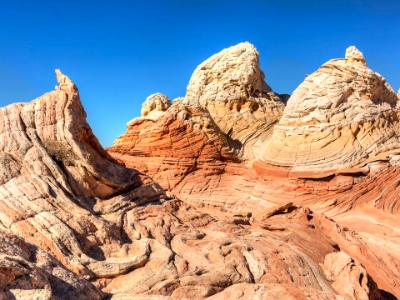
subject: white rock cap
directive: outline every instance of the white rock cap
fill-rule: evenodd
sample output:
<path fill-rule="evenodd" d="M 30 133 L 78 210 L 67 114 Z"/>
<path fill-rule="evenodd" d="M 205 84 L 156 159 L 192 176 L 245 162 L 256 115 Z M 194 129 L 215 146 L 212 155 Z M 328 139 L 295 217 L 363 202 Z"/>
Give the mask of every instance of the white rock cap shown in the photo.
<path fill-rule="evenodd" d="M 346 49 L 345 58 L 351 60 L 353 60 L 361 62 L 366 63 L 363 53 L 357 48 L 355 46 L 351 46 Z"/>

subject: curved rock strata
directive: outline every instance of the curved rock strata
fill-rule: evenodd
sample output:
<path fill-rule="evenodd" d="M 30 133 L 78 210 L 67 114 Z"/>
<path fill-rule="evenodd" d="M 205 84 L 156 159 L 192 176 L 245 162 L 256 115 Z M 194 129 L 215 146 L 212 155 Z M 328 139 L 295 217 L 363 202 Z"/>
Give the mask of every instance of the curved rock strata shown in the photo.
<path fill-rule="evenodd" d="M 138 246 L 129 244 L 118 227 L 121 223 L 98 217 L 108 203 L 117 201 L 119 211 L 148 202 L 157 201 L 164 195 L 162 189 L 146 177 L 133 170 L 123 168 L 118 164 L 103 150 L 87 124 L 76 86 L 65 76 L 57 70 L 58 87 L 52 92 L 48 93 L 29 103 L 14 104 L 0 109 L 0 152 L 2 173 L 0 179 L 0 226 L 3 230 L 15 234 L 44 251 L 50 254 L 69 270 L 86 279 L 116 276 L 144 263 L 147 257 L 146 245 Z"/>
<path fill-rule="evenodd" d="M 283 101 L 284 97 L 274 93 L 264 80 L 264 74 L 259 67 L 259 54 L 254 46 L 246 42 L 225 49 L 209 58 L 198 66 L 193 73 L 188 85 L 185 98 L 185 102 L 205 108 L 210 114 L 213 120 L 224 133 L 241 144 L 241 155 L 245 158 L 252 158 L 256 155 L 251 148 L 258 140 L 263 140 L 267 136 L 272 125 L 279 120 L 284 106 Z"/>
<path fill-rule="evenodd" d="M 361 52 L 354 47 L 349 47 L 346 52 L 346 58 L 332 60 L 324 64 L 315 72 L 307 77 L 304 81 L 293 93 L 289 99 L 279 123 L 275 126 L 271 137 L 264 145 L 265 151 L 263 155 L 263 160 L 272 165 L 290 168 L 292 172 L 299 172 L 301 177 L 325 177 L 340 171 L 348 173 L 353 169 L 358 172 L 358 168 L 377 161 L 397 161 L 399 157 L 400 139 L 398 135 L 399 129 L 399 121 L 397 113 L 397 95 L 382 76 L 368 68 Z"/>
<path fill-rule="evenodd" d="M 141 117 L 129 122 L 127 132 L 120 137 L 108 151 L 114 157 L 122 163 L 146 173 L 161 184 L 170 194 L 175 195 L 189 205 L 216 218 L 242 224 L 258 218 L 258 214 L 287 214 L 286 206 L 290 201 L 295 206 L 308 206 L 317 213 L 323 213 L 344 226 L 342 230 L 354 234 L 353 246 L 348 246 L 348 242 L 335 240 L 350 259 L 344 259 L 344 254 L 321 260 L 320 266 L 349 262 L 344 269 L 351 270 L 344 275 L 327 270 L 333 290 L 353 277 L 371 278 L 387 297 L 400 297 L 399 243 L 395 221 L 400 207 L 398 199 L 398 156 L 399 152 L 397 95 L 382 77 L 368 68 L 362 53 L 354 47 L 347 48 L 345 59 L 331 60 L 307 78 L 294 92 L 283 111 L 283 97 L 273 93 L 265 83 L 258 65 L 258 53 L 252 45 L 244 43 L 222 51 L 201 64 L 192 75 L 185 97 L 174 101 L 171 107 L 166 107 L 152 119 Z M 236 283 L 221 293 L 221 297 L 233 297 L 264 295 L 267 299 L 273 297 L 272 288 L 244 283 Z M 346 298 L 349 294 L 360 293 L 359 298 L 379 299 L 379 292 L 361 292 L 363 288 L 349 284 L 342 296 Z M 212 126 L 195 126 L 199 114 Z M 300 297 L 305 291 L 296 287 L 287 297 Z M 192 111 L 184 119 L 178 114 L 182 111 Z M 379 245 L 385 245 L 389 250 L 382 253 Z M 362 286 L 375 286 L 364 282 Z M 251 226 L 258 226 L 255 220 Z M 275 287 L 280 293 L 282 287 Z M 311 299 L 322 297 L 313 295 Z"/>
<path fill-rule="evenodd" d="M 207 111 L 200 107 L 189 105 L 183 105 L 180 100 L 176 100 L 168 109 L 159 114 L 157 119 L 148 118 L 147 115 L 135 119 L 129 122 L 127 132 L 118 138 L 107 151 L 116 159 L 122 162 L 128 167 L 137 169 L 144 173 L 148 174 L 165 189 L 171 191 L 178 187 L 185 180 L 203 182 L 205 177 L 223 173 L 227 162 L 237 160 L 236 155 L 235 142 L 221 132 Z M 152 110 L 149 115 L 154 115 Z"/>
<path fill-rule="evenodd" d="M 186 97 L 170 101 L 166 95 L 154 94 L 148 97 L 142 107 L 142 115 L 128 123 L 128 131 L 117 139 L 112 147 L 104 151 L 88 126 L 76 86 L 62 72 L 57 72 L 58 85 L 55 90 L 29 103 L 18 103 L 0 109 L 0 298 L 35 299 L 273 299 L 393 299 L 400 296 L 400 241 L 398 233 L 398 203 L 399 169 L 397 165 L 397 97 L 382 77 L 367 68 L 364 57 L 356 48 L 348 48 L 345 59 L 330 61 L 302 84 L 290 98 L 282 116 L 285 97 L 276 94 L 267 86 L 258 64 L 258 53 L 252 45 L 243 43 L 217 53 L 197 68 L 190 81 Z M 353 138 L 359 142 L 344 148 L 342 157 L 328 143 L 342 143 Z M 333 128 L 339 134 L 331 140 L 321 133 Z M 300 151 L 307 143 L 312 145 L 313 158 Z M 284 129 L 288 143 L 279 144 L 279 135 Z M 359 128 L 346 137 L 356 123 Z"/>

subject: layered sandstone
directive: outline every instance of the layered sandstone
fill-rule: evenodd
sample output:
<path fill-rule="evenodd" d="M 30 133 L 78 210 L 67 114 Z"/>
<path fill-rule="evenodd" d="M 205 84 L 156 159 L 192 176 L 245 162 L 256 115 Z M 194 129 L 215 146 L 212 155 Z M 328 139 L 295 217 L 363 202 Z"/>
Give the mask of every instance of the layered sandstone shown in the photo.
<path fill-rule="evenodd" d="M 113 157 L 122 162 L 128 167 L 137 169 L 144 173 L 148 174 L 164 188 L 170 191 L 174 190 L 185 180 L 204 183 L 204 177 L 223 174 L 227 161 L 236 160 L 236 144 L 219 129 L 208 112 L 199 106 L 191 105 L 182 105 L 181 100 L 176 100 L 166 111 L 151 111 L 149 115 L 158 114 L 156 119 L 144 115 L 129 122 L 127 132 L 118 138 L 108 150 Z"/>
<path fill-rule="evenodd" d="M 400 141 L 398 134 L 399 130 L 399 121 L 396 110 L 398 98 L 391 87 L 382 76 L 368 68 L 362 52 L 352 46 L 347 50 L 345 59 L 334 59 L 324 64 L 315 72 L 307 77 L 304 81 L 293 93 L 289 99 L 279 123 L 274 128 L 272 136 L 264 145 L 265 151 L 263 155 L 263 160 L 271 165 L 287 167 L 293 172 L 305 173 L 298 175 L 304 177 L 328 176 L 338 172 L 359 172 L 359 169 L 373 162 L 380 161 L 398 162 Z"/>
<path fill-rule="evenodd" d="M 367 68 L 364 57 L 356 48 L 348 48 L 345 59 L 329 62 L 307 78 L 290 99 L 281 118 L 285 100 L 268 88 L 258 64 L 258 53 L 252 45 L 243 43 L 222 51 L 209 59 L 196 69 L 190 81 L 186 96 L 172 101 L 165 95 L 153 94 L 143 103 L 141 116 L 129 122 L 127 132 L 117 139 L 112 147 L 104 151 L 90 130 L 76 87 L 68 77 L 57 71 L 58 87 L 30 103 L 13 104 L 0 110 L 0 298 L 35 299 L 229 299 L 393 299 L 400 296 L 400 243 L 397 218 L 400 206 L 397 198 L 400 176 L 396 162 L 397 144 L 397 97 L 382 77 Z M 313 147 L 316 157 L 302 162 L 301 145 L 324 139 L 319 133 L 332 128 L 340 133 L 331 143 L 346 141 L 346 126 L 352 128 L 353 124 L 364 125 L 353 134 L 359 143 L 353 142 L 341 158 L 334 149 Z M 279 144 L 278 133 L 282 128 L 288 133 L 298 131 L 296 147 L 289 143 Z M 285 162 L 290 153 L 295 159 L 292 164 Z M 301 130 L 308 126 L 313 129 L 308 135 Z M 271 154 L 282 146 L 282 153 Z M 368 124 L 371 131 L 362 135 Z"/>
<path fill-rule="evenodd" d="M 399 178 L 397 164 L 399 151 L 397 105 L 398 98 L 383 77 L 368 68 L 363 54 L 355 47 L 347 48 L 345 59 L 331 60 L 306 78 L 289 99 L 282 115 L 284 100 L 266 85 L 258 65 L 258 54 L 252 45 L 245 43 L 224 50 L 204 62 L 193 73 L 185 97 L 175 101 L 150 121 L 143 116 L 129 123 L 127 132 L 116 140 L 109 153 L 127 166 L 135 168 L 148 174 L 172 194 L 216 219 L 226 220 L 274 231 L 287 230 L 294 224 L 282 228 L 271 225 L 260 225 L 260 218 L 277 215 L 287 216 L 294 207 L 307 206 L 314 210 L 314 215 L 322 213 L 345 227 L 340 231 L 349 232 L 353 239 L 342 239 L 325 227 L 319 231 L 334 239 L 341 250 L 325 257 L 318 264 L 334 291 L 346 298 L 356 294 L 359 299 L 398 296 L 400 251 L 395 222 L 400 206 L 397 195 Z M 285 297 L 300 298 L 307 294 L 303 289 L 243 283 L 236 283 L 214 297 L 254 297 L 263 295 L 268 299 L 286 291 Z M 375 284 L 359 281 L 359 285 L 351 285 L 352 278 L 372 278 L 384 292 L 365 290 L 366 286 L 374 288 Z M 212 126 L 195 126 L 199 112 Z M 178 112 L 198 110 L 198 114 L 189 113 L 183 122 Z M 206 141 L 212 141 L 214 146 L 205 148 Z M 336 269 L 336 265 L 342 265 L 343 275 Z M 380 245 L 384 245 L 389 250 L 382 253 Z M 321 297 L 308 292 L 311 299 Z"/>
<path fill-rule="evenodd" d="M 274 93 L 264 80 L 264 75 L 259 66 L 259 55 L 254 46 L 248 43 L 242 43 L 224 50 L 208 59 L 197 67 L 188 84 L 186 97 L 175 100 L 170 107 L 167 96 L 159 94 L 151 95 L 144 101 L 141 116 L 127 123 L 127 132 L 120 136 L 108 150 L 111 155 L 129 167 L 134 168 L 150 175 L 167 190 L 182 190 L 181 195 L 186 194 L 186 190 L 194 188 L 185 186 L 186 182 L 198 183 L 196 189 L 206 190 L 204 177 L 208 177 L 211 184 L 218 180 L 218 176 L 223 173 L 228 162 L 237 162 L 241 160 L 249 160 L 259 155 L 258 147 L 262 146 L 264 141 L 271 133 L 272 127 L 281 116 L 284 104 L 279 95 Z M 157 106 L 156 102 L 165 104 Z"/>
<path fill-rule="evenodd" d="M 104 295 L 91 284 L 83 278 L 68 270 L 53 257 L 46 252 L 39 248 L 28 244 L 19 237 L 1 230 L 0 235 L 0 299 L 101 299 Z"/>
<path fill-rule="evenodd" d="M 272 125 L 278 121 L 284 106 L 281 98 L 264 82 L 264 75 L 259 65 L 259 54 L 255 47 L 249 43 L 241 43 L 215 54 L 199 65 L 193 73 L 188 85 L 185 99 L 187 103 L 198 105 L 208 110 L 213 120 L 224 133 L 241 144 L 241 155 L 245 158 L 252 158 L 256 155 L 251 148 L 258 140 L 262 140 L 267 136 Z"/>
<path fill-rule="evenodd" d="M 0 109 L 0 155 L 1 159 L 0 196 L 0 225 L 3 230 L 16 235 L 52 256 L 65 268 L 86 280 L 114 276 L 128 271 L 144 261 L 146 250 L 146 243 L 139 247 L 128 244 L 119 228 L 120 224 L 111 222 L 105 218 L 99 218 L 99 214 L 104 213 L 109 202 L 118 201 L 117 207 L 133 207 L 143 202 L 157 200 L 164 194 L 159 187 L 144 176 L 140 176 L 136 171 L 123 168 L 118 164 L 102 149 L 87 123 L 85 113 L 81 105 L 77 88 L 66 76 L 57 70 L 57 79 L 59 84 L 54 91 L 48 93 L 29 103 L 18 103 Z M 100 298 L 101 293 L 87 282 L 85 283 Z M 22 272 L 29 272 L 29 268 Z"/>
<path fill-rule="evenodd" d="M 336 244 L 343 236 L 326 237 L 314 251 L 301 244 L 304 236 L 319 235 L 324 228 L 317 218 L 314 226 L 306 223 L 315 221 L 307 217 L 311 212 L 300 207 L 293 207 L 283 219 L 278 215 L 275 224 L 269 222 L 277 217 L 271 214 L 251 220 L 247 217 L 212 216 L 176 199 L 168 199 L 158 185 L 149 178 L 134 170 L 121 167 L 101 148 L 86 122 L 78 91 L 72 81 L 58 71 L 59 87 L 29 103 L 7 106 L 1 110 L 1 152 L 2 174 L 0 190 L 2 211 L 0 219 L 4 237 L 0 244 L 2 253 L 0 257 L 3 295 L 7 297 L 49 299 L 53 297 L 95 299 L 108 295 L 118 299 L 139 296 L 143 298 L 199 299 L 211 296 L 222 297 L 227 293 L 240 290 L 242 285 L 255 287 L 261 285 L 279 291 L 289 288 L 294 295 L 309 294 L 322 299 L 329 299 L 341 293 L 333 288 L 320 266 L 327 254 L 337 252 Z M 234 159 L 227 138 L 212 121 L 207 112 L 198 107 L 183 111 L 173 106 L 155 119 L 146 118 L 154 110 L 163 112 L 163 107 L 149 105 L 149 109 L 142 119 L 134 122 L 166 122 L 171 128 L 187 126 L 185 133 L 192 131 L 193 135 L 188 145 L 197 137 L 201 147 L 192 151 L 187 157 L 198 155 L 195 167 L 203 165 L 212 171 L 215 160 Z M 377 290 L 371 278 L 368 286 L 351 281 L 358 293 Z M 275 230 L 273 226 L 287 227 L 287 219 L 301 226 L 287 231 Z M 269 298 L 270 291 L 264 288 L 256 293 Z M 288 235 L 296 235 L 297 239 L 286 240 Z M 163 145 L 157 142 L 157 148 L 162 149 Z M 66 287 L 69 293 L 61 294 Z"/>

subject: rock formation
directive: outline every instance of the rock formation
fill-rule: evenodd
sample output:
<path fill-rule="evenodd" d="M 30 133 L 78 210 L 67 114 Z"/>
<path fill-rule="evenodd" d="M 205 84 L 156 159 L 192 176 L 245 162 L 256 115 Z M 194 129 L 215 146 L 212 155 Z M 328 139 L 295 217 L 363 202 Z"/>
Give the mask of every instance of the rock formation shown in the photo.
<path fill-rule="evenodd" d="M 165 111 L 171 106 L 171 103 L 168 97 L 160 93 L 156 93 L 149 96 L 145 101 L 142 106 L 141 112 L 141 116 L 145 118 L 155 120 L 162 116 Z"/>
<path fill-rule="evenodd" d="M 190 81 L 185 97 L 170 101 L 166 95 L 153 94 L 143 103 L 141 116 L 129 122 L 127 131 L 106 151 L 101 147 L 87 123 L 77 88 L 69 78 L 57 71 L 58 85 L 55 90 L 27 103 L 17 103 L 0 109 L 0 299 L 321 299 L 395 299 L 400 296 L 400 240 L 398 233 L 400 170 L 397 163 L 398 147 L 397 96 L 381 76 L 369 69 L 361 52 L 354 47 L 347 49 L 345 59 L 329 61 L 303 82 L 286 103 L 285 96 L 274 93 L 264 81 L 256 49 L 248 43 L 242 43 L 212 56 L 197 68 Z"/>
<path fill-rule="evenodd" d="M 213 120 L 224 133 L 241 144 L 242 155 L 246 158 L 255 157 L 251 147 L 257 139 L 262 139 L 267 136 L 272 125 L 279 120 L 283 107 L 283 102 L 279 95 L 273 92 L 264 80 L 264 75 L 259 66 L 259 55 L 255 47 L 248 43 L 241 43 L 223 50 L 212 56 L 197 67 L 188 84 L 185 102 L 203 107 L 208 110 Z"/>
<path fill-rule="evenodd" d="M 222 133 L 207 111 L 198 106 L 184 105 L 178 99 L 167 111 L 151 111 L 149 115 L 159 114 L 155 120 L 144 115 L 129 122 L 127 133 L 118 138 L 108 150 L 113 157 L 122 162 L 128 167 L 137 169 L 144 173 L 151 175 L 154 180 L 167 190 L 174 190 L 184 179 L 198 182 L 203 185 L 204 177 L 223 173 L 226 165 L 226 161 L 235 160 L 235 146 L 233 141 L 227 136 Z M 148 97 L 144 105 L 150 100 Z"/>
<path fill-rule="evenodd" d="M 353 46 L 347 49 L 346 58 L 332 60 L 324 64 L 315 72 L 307 77 L 301 85 L 294 91 L 287 104 L 278 125 L 274 127 L 272 137 L 264 145 L 265 151 L 262 159 L 271 165 L 289 167 L 292 172 L 306 172 L 302 176 L 318 176 L 325 177 L 339 171 L 349 172 L 353 169 L 356 173 L 361 168 L 377 161 L 395 161 L 399 160 L 400 140 L 398 134 L 399 119 L 396 112 L 397 98 L 396 94 L 384 78 L 367 67 L 363 54 Z"/>

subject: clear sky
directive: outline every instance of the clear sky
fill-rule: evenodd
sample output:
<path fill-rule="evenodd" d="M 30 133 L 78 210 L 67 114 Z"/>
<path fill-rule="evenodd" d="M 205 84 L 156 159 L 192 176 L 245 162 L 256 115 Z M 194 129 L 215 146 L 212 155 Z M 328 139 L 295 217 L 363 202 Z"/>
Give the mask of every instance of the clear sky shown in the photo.
<path fill-rule="evenodd" d="M 109 1 L 57 0 L 27 1 L 0 1 L 0 107 L 13 102 L 27 101 L 53 89 L 55 85 L 54 69 L 59 68 L 77 84 L 92 128 L 104 146 L 109 146 L 117 136 L 125 131 L 126 122 L 139 114 L 142 101 L 150 94 L 160 92 L 167 94 L 171 99 L 185 94 L 185 88 L 192 72 L 204 59 L 224 48 L 242 41 L 249 41 L 257 47 L 260 53 L 262 68 L 266 75 L 266 82 L 278 93 L 291 93 L 306 75 L 314 71 L 319 65 L 332 58 L 343 57 L 346 47 L 353 44 L 363 51 L 369 66 L 383 75 L 396 90 L 400 87 L 400 0 L 367 1 L 344 0 L 306 1 L 234 1 L 187 0 L 177 1 Z"/>

